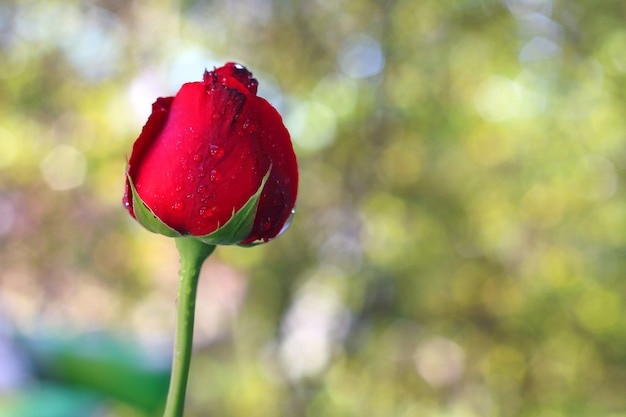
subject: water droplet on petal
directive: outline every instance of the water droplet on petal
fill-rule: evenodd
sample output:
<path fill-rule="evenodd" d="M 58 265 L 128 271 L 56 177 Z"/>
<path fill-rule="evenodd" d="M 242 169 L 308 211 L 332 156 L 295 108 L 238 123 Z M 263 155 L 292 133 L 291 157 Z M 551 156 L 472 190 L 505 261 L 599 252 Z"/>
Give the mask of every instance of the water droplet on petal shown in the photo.
<path fill-rule="evenodd" d="M 214 169 L 212 169 L 210 175 L 210 181 L 216 183 L 220 182 L 222 178 L 222 176 L 220 172 Z"/>
<path fill-rule="evenodd" d="M 272 223 L 270 219 L 269 218 L 267 219 L 261 223 L 260 227 L 261 231 L 266 231 L 270 229 Z"/>
<path fill-rule="evenodd" d="M 205 206 L 201 206 L 199 210 L 199 214 L 203 217 L 207 218 L 212 217 L 217 213 L 219 212 L 219 208 L 216 206 L 211 207 L 210 209 Z"/>
<path fill-rule="evenodd" d="M 203 193 L 206 189 L 206 186 L 202 185 L 199 185 L 197 188 L 196 192 L 199 194 Z"/>
<path fill-rule="evenodd" d="M 181 201 L 176 201 L 172 206 L 172 210 L 177 211 L 182 211 L 184 208 L 184 203 Z"/>
<path fill-rule="evenodd" d="M 194 162 L 200 162 L 202 159 L 202 157 L 198 154 L 194 154 L 192 158 Z"/>
<path fill-rule="evenodd" d="M 222 115 L 218 113 L 214 113 L 213 115 L 213 119 L 216 120 L 220 118 L 221 116 Z"/>
<path fill-rule="evenodd" d="M 224 152 L 225 152 L 223 148 L 217 145 L 210 145 L 210 155 L 215 158 L 218 159 L 222 158 L 224 156 Z"/>
<path fill-rule="evenodd" d="M 182 186 L 179 185 L 175 187 L 175 191 L 178 192 L 182 191 Z"/>
<path fill-rule="evenodd" d="M 256 126 L 250 119 L 246 119 L 242 125 L 242 130 L 239 130 L 239 135 L 243 135 L 245 131 L 247 133 L 252 133 L 256 131 L 257 127 Z"/>

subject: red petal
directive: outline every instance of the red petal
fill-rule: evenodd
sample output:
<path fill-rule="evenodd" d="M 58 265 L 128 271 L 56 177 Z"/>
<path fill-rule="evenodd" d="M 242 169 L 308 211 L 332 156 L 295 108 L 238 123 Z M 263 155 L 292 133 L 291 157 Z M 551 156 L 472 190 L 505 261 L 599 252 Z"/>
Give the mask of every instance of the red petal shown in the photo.
<path fill-rule="evenodd" d="M 211 233 L 230 219 L 234 211 L 238 211 L 258 189 L 264 176 L 271 167 L 271 172 L 262 192 L 251 233 L 242 243 L 271 239 L 279 233 L 290 216 L 296 200 L 298 181 L 297 165 L 289 135 L 278 112 L 265 100 L 255 95 L 258 83 L 244 67 L 229 62 L 223 67 L 205 73 L 204 81 L 185 84 L 175 97 L 161 98 L 154 103 L 152 113 L 133 147 L 127 174 L 133 181 L 140 197 L 165 224 L 183 234 L 204 235 Z M 130 212 L 134 216 L 128 181 L 124 201 Z"/>
<path fill-rule="evenodd" d="M 234 210 L 239 210 L 257 190 L 271 162 L 259 142 L 253 135 L 238 134 L 242 131 L 243 121 L 239 120 L 239 116 L 247 102 L 246 96 L 233 89 L 206 90 L 204 83 L 190 83 L 184 85 L 176 96 L 170 109 L 169 117 L 160 134 L 146 151 L 136 177 L 133 176 L 139 196 L 163 222 L 181 233 L 200 235 L 208 234 L 229 220 Z"/>
<path fill-rule="evenodd" d="M 158 135 L 167 120 L 170 107 L 175 97 L 161 97 L 156 100 L 152 107 L 152 112 L 142 130 L 140 135 L 133 145 L 131 156 L 128 163 L 127 175 L 134 179 L 136 176 L 136 170 L 140 163 L 142 158 L 153 142 Z M 127 179 L 123 201 L 124 206 L 128 209 L 130 214 L 135 217 L 133 208 L 129 181 Z"/>
<path fill-rule="evenodd" d="M 234 88 L 243 93 L 248 92 L 254 95 L 257 93 L 258 82 L 244 66 L 230 62 L 221 67 L 209 72 L 205 72 L 204 78 L 204 82 L 208 84 L 218 83 L 229 88 Z"/>
<path fill-rule="evenodd" d="M 255 127 L 255 133 L 259 139 L 272 164 L 272 170 L 262 193 L 257 211 L 253 228 L 249 236 L 243 243 L 250 243 L 260 239 L 266 241 L 277 236 L 291 215 L 297 197 L 298 175 L 296 158 L 294 153 L 289 134 L 283 123 L 281 116 L 267 101 L 259 97 L 254 97 L 251 104 L 244 109 L 242 116 L 250 119 Z"/>

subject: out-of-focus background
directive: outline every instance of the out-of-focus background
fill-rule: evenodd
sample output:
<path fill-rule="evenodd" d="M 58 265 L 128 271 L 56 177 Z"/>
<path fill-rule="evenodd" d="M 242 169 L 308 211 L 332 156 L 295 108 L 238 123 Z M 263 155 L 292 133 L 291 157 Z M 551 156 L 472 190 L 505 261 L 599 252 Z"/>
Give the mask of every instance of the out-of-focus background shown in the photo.
<path fill-rule="evenodd" d="M 626 348 L 626 203 L 623 184 L 626 166 L 626 4 L 621 0 L 290 0 L 199 1 L 151 0 L 35 1 L 3 0 L 0 4 L 0 416 L 51 416 L 54 403 L 61 416 L 149 417 L 158 414 L 173 337 L 178 260 L 172 240 L 146 232 L 121 207 L 126 159 L 156 97 L 173 95 L 183 82 L 200 80 L 204 70 L 231 60 L 247 65 L 260 82 L 259 92 L 278 108 L 292 134 L 300 165 L 301 184 L 296 217 L 289 232 L 273 243 L 254 248 L 220 247 L 205 265 L 199 289 L 196 334 L 187 416 L 435 416 L 458 417 L 489 416 L 626 416 Z M 47 412 L 32 408 L 45 403 Z"/>

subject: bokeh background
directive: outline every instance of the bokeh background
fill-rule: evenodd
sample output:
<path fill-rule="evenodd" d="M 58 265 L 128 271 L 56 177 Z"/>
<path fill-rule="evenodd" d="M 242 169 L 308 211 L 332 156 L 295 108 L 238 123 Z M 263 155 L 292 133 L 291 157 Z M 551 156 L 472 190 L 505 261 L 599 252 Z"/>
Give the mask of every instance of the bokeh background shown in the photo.
<path fill-rule="evenodd" d="M 79 407 L 58 415 L 149 417 L 157 415 L 130 398 L 146 384 L 134 382 L 116 393 L 96 382 L 108 378 L 121 387 L 130 365 L 148 373 L 168 366 L 173 335 L 178 261 L 172 240 L 146 232 L 121 207 L 126 159 L 156 97 L 173 95 L 182 83 L 201 79 L 204 69 L 235 60 L 249 67 L 260 81 L 260 93 L 278 108 L 292 134 L 300 165 L 301 185 L 295 220 L 285 236 L 256 248 L 219 247 L 203 269 L 197 309 L 196 342 L 188 398 L 188 416 L 330 416 L 413 417 L 535 416 L 539 417 L 626 416 L 626 203 L 623 184 L 626 166 L 626 4 L 621 0 L 248 0 L 236 1 L 151 0 L 35 1 L 3 0 L 0 4 L 0 349 L 0 416 L 51 416 L 52 403 L 62 409 L 79 395 Z M 77 365 L 67 357 L 86 357 L 84 345 L 121 367 Z M 24 404 L 47 404 L 48 413 L 19 409 Z M 33 357 L 41 359 L 54 371 L 42 372 Z"/>

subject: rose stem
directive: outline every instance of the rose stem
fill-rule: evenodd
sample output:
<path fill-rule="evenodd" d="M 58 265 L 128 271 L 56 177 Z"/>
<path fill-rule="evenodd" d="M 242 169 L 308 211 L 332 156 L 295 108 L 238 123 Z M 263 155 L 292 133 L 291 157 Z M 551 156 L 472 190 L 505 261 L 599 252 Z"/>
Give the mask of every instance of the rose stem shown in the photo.
<path fill-rule="evenodd" d="M 206 244 L 194 238 L 186 237 L 176 238 L 176 244 L 180 258 L 180 263 L 176 330 L 172 370 L 169 390 L 164 413 L 164 417 L 183 417 L 185 396 L 190 365 L 192 349 L 196 294 L 199 275 L 203 262 L 214 250 L 216 246 Z"/>

